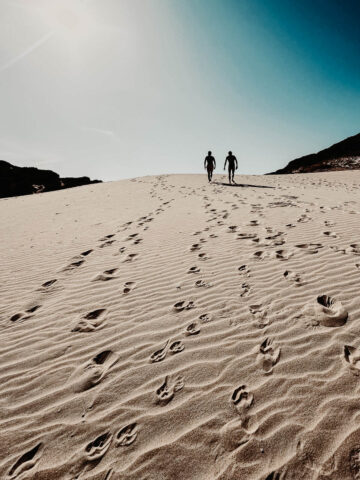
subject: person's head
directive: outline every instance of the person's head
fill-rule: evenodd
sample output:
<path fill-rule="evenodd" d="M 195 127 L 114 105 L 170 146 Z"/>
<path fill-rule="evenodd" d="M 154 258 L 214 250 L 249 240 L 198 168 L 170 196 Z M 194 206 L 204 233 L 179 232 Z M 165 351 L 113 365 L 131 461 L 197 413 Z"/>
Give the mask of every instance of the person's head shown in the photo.
<path fill-rule="evenodd" d="M 213 153 L 210 151 L 208 151 L 208 155 L 211 155 Z"/>
<path fill-rule="evenodd" d="M 230 151 L 227 153 L 230 155 L 232 155 L 232 152 Z"/>

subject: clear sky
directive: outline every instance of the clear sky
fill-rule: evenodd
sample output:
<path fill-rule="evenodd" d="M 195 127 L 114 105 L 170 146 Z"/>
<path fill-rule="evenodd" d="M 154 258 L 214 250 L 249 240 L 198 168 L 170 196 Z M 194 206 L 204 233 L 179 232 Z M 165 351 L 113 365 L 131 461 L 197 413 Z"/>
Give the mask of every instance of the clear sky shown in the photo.
<path fill-rule="evenodd" d="M 229 148 L 237 155 L 242 173 L 257 174 L 275 170 L 298 156 L 317 151 L 360 131 L 360 0 L 0 0 L 0 158 L 18 165 L 52 169 L 64 176 L 87 176 L 108 180 L 163 173 L 202 173 L 203 159 L 208 149 L 212 150 L 221 168 Z"/>

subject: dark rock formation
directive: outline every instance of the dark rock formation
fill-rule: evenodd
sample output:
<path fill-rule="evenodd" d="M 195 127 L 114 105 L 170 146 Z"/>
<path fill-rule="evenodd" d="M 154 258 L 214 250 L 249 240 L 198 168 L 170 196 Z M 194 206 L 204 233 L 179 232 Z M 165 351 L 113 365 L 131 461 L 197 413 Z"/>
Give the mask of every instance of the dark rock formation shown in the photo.
<path fill-rule="evenodd" d="M 71 178 L 62 178 L 56 173 L 50 170 L 42 170 L 32 167 L 20 167 L 14 166 L 5 161 L 0 160 L 0 197 L 9 197 L 56 190 L 94 183 L 98 183 L 102 181 L 96 180 L 91 181 L 88 177 Z"/>
<path fill-rule="evenodd" d="M 357 134 L 331 146 L 317 153 L 301 157 L 289 162 L 287 166 L 281 169 L 270 173 L 273 174 L 307 173 L 312 172 L 329 171 L 353 169 L 360 169 L 360 134 Z"/>

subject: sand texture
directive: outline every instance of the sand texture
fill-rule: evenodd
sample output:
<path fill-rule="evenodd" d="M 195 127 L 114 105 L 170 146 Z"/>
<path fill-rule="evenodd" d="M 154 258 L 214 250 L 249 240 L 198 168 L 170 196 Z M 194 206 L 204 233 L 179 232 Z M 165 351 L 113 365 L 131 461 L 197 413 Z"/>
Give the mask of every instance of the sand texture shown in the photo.
<path fill-rule="evenodd" d="M 0 200 L 0 343 L 0 479 L 69 480 L 360 480 L 360 223 L 360 171 L 274 176 L 237 176 L 238 186 L 223 185 L 224 175 L 215 176 L 215 183 L 208 185 L 206 175 L 166 175 L 93 185 L 61 191 Z"/>

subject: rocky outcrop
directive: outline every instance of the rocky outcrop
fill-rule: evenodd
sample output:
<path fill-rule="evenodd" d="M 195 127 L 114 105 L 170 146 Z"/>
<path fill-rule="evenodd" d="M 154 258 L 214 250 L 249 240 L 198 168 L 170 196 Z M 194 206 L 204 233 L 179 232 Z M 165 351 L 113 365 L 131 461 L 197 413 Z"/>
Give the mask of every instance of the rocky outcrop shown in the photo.
<path fill-rule="evenodd" d="M 7 197 L 31 194 L 44 192 L 101 182 L 100 180 L 90 180 L 90 177 L 68 178 L 62 178 L 56 173 L 50 170 L 43 170 L 32 167 L 19 167 L 12 165 L 6 161 L 0 160 L 0 197 Z"/>
<path fill-rule="evenodd" d="M 288 163 L 286 167 L 271 173 L 272 174 L 309 173 L 310 172 L 333 171 L 337 170 L 360 169 L 360 134 L 357 134 L 331 146 L 315 154 L 312 154 L 298 158 Z"/>

